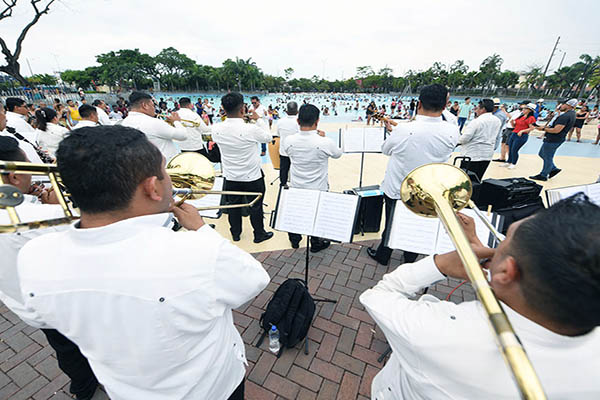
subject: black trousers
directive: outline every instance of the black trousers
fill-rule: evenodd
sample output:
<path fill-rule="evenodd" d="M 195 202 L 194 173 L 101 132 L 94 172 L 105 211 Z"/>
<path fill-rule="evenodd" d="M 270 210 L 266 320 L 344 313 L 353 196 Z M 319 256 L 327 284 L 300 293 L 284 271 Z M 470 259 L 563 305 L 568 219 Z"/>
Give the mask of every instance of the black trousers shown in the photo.
<path fill-rule="evenodd" d="M 471 171 L 476 174 L 480 182 L 482 181 L 485 172 L 490 164 L 490 160 L 484 161 L 471 161 L 469 162 L 462 160 L 460 166 L 461 169 Z"/>
<path fill-rule="evenodd" d="M 93 373 L 87 360 L 80 351 L 77 345 L 56 330 L 52 329 L 41 329 L 46 337 L 50 345 L 55 351 L 60 369 L 71 379 L 70 392 L 76 396 L 87 397 L 91 397 L 96 389 L 98 381 Z"/>
<path fill-rule="evenodd" d="M 381 241 L 377 249 L 376 257 L 379 262 L 383 264 L 388 264 L 392 253 L 394 250 L 384 245 L 388 238 L 390 232 L 391 224 L 388 222 L 391 220 L 393 207 L 397 200 L 390 198 L 384 194 L 385 209 L 386 223 L 384 231 L 382 235 Z M 404 261 L 410 263 L 415 261 L 419 254 L 406 251 L 404 251 Z"/>
<path fill-rule="evenodd" d="M 291 165 L 290 158 L 286 156 L 280 155 L 280 168 L 279 172 L 280 180 L 280 185 L 283 186 L 287 184 L 289 176 L 289 172 L 290 166 Z"/>
<path fill-rule="evenodd" d="M 236 389 L 230 396 L 227 400 L 244 400 L 245 383 L 245 379 L 243 379 L 239 386 Z"/>
<path fill-rule="evenodd" d="M 240 181 L 233 181 L 225 180 L 224 185 L 224 190 L 229 191 L 259 192 L 263 195 L 250 209 L 250 219 L 253 229 L 255 238 L 259 237 L 265 234 L 263 215 L 263 200 L 265 189 L 264 175 L 255 181 L 244 182 Z M 242 231 L 242 212 L 241 208 L 228 209 L 228 218 L 230 226 L 230 231 L 233 236 L 239 236 Z M 244 202 L 245 196 L 233 195 L 227 195 L 226 200 L 228 204 L 240 204 Z"/>
<path fill-rule="evenodd" d="M 325 239 L 318 237 L 311 236 L 310 239 L 310 243 L 311 247 L 320 247 Z M 302 240 L 302 235 L 293 233 L 288 233 L 288 236 L 291 243 L 298 243 Z"/>

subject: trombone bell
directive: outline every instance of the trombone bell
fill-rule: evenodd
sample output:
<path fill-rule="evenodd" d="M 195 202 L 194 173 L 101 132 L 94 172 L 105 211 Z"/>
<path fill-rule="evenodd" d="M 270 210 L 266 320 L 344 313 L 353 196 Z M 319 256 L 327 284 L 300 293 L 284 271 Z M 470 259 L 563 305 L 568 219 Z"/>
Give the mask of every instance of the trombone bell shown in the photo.
<path fill-rule="evenodd" d="M 184 152 L 177 155 L 170 160 L 166 166 L 166 170 L 172 181 L 172 186 L 176 189 L 192 189 L 182 193 L 173 193 L 176 194 L 185 194 L 188 199 L 198 199 L 206 195 L 213 187 L 215 180 L 215 173 L 212 164 L 208 159 L 197 153 L 191 152 Z M 194 193 L 195 190 L 204 193 Z"/>

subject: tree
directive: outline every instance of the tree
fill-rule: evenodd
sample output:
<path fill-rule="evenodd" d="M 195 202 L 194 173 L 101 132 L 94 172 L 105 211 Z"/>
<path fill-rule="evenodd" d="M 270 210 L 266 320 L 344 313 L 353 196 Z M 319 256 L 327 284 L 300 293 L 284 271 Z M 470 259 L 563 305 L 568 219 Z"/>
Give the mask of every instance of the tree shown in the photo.
<path fill-rule="evenodd" d="M 519 74 L 513 71 L 505 71 L 495 76 L 494 83 L 499 87 L 504 88 L 508 88 L 516 85 L 519 81 Z"/>
<path fill-rule="evenodd" d="M 285 80 L 288 81 L 290 80 L 290 78 L 294 73 L 295 72 L 293 68 L 291 67 L 289 67 L 284 70 Z"/>
<path fill-rule="evenodd" d="M 156 78 L 159 76 L 154 58 L 147 54 L 139 52 L 139 49 L 121 49 L 123 50 L 113 51 L 96 56 L 96 61 L 100 64 L 99 75 L 99 80 L 104 83 L 110 86 L 132 86 L 136 89 L 150 78 Z"/>
<path fill-rule="evenodd" d="M 0 46 L 6 62 L 6 65 L 0 66 L 0 72 L 3 72 L 11 76 L 21 83 L 24 87 L 29 85 L 28 80 L 20 74 L 20 65 L 18 61 L 22 51 L 22 46 L 28 32 L 39 20 L 43 15 L 48 13 L 50 7 L 55 0 L 48 0 L 43 8 L 39 7 L 43 4 L 43 0 L 31 0 L 31 4 L 35 14 L 31 20 L 23 29 L 17 39 L 14 52 L 9 49 L 4 39 L 0 37 Z M 16 6 L 17 0 L 3 0 L 4 8 L 0 13 L 0 20 L 11 17 L 13 9 Z"/>
<path fill-rule="evenodd" d="M 36 74 L 28 78 L 28 81 L 35 85 L 38 85 L 53 86 L 57 84 L 57 79 L 55 76 L 48 74 Z"/>
<path fill-rule="evenodd" d="M 503 59 L 497 54 L 493 54 L 493 55 L 486 57 L 480 65 L 480 82 L 484 88 L 490 87 L 493 82 L 497 80 L 497 77 L 500 73 L 500 68 L 503 63 Z"/>
<path fill-rule="evenodd" d="M 356 78 L 359 79 L 363 79 L 369 76 L 374 75 L 374 72 L 371 66 L 360 66 L 362 67 L 357 67 L 356 72 Z"/>
<path fill-rule="evenodd" d="M 525 73 L 525 80 L 522 82 L 521 87 L 527 87 L 533 90 L 538 86 L 542 84 L 543 78 L 542 67 L 537 65 L 531 65 Z"/>

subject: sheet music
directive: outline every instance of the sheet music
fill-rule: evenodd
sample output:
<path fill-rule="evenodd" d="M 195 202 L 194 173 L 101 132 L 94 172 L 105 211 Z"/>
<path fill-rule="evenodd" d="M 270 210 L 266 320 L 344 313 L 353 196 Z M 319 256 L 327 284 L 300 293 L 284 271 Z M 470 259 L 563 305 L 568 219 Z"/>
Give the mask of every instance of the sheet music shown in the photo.
<path fill-rule="evenodd" d="M 435 249 L 436 241 L 440 223 L 437 218 L 429 218 L 419 216 L 408 209 L 401 200 L 397 200 L 395 208 L 390 235 L 387 246 L 394 249 L 398 249 L 423 254 L 433 254 Z"/>
<path fill-rule="evenodd" d="M 190 200 L 186 200 L 186 202 L 196 207 L 208 207 L 217 206 L 221 204 L 221 194 L 210 194 L 198 199 Z M 207 210 L 199 211 L 200 215 L 204 217 L 211 218 L 219 218 L 220 214 L 220 210 L 216 209 L 211 210 Z M 216 191 L 222 191 L 223 187 L 224 179 L 221 177 L 216 177 L 213 187 L 211 190 Z"/>
<path fill-rule="evenodd" d="M 384 128 L 365 128 L 364 133 L 364 152 L 382 152 L 382 147 L 384 140 Z"/>
<path fill-rule="evenodd" d="M 341 132 L 342 136 L 343 152 L 347 153 L 352 152 L 364 152 L 364 128 L 349 128 Z"/>
<path fill-rule="evenodd" d="M 587 186 L 587 193 L 591 201 L 600 206 L 600 183 L 595 183 Z"/>
<path fill-rule="evenodd" d="M 440 221 L 437 241 L 437 245 L 435 249 L 435 253 L 440 254 L 450 252 L 456 250 L 456 249 L 452 241 L 445 228 L 444 224 Z M 472 209 L 464 209 L 459 212 L 471 217 L 475 220 L 476 233 L 479 239 L 487 248 L 488 245 L 490 232 L 485 224 L 476 214 Z M 485 217 L 491 222 L 491 216 L 489 217 L 485 213 Z"/>
<path fill-rule="evenodd" d="M 321 192 L 313 190 L 290 188 L 281 191 L 278 207 L 277 217 L 275 225 L 275 229 L 288 232 L 307 235 L 313 235 L 313 228 Z"/>
<path fill-rule="evenodd" d="M 562 188 L 557 191 L 559 196 L 559 200 L 561 200 L 569 197 L 579 192 L 584 192 L 582 193 L 588 194 L 587 186 L 585 185 L 581 185 L 579 186 L 575 186 Z"/>
<path fill-rule="evenodd" d="M 328 192 L 321 192 L 314 226 L 313 235 L 315 236 L 342 242 L 350 242 L 352 238 L 354 223 L 359 196 Z"/>

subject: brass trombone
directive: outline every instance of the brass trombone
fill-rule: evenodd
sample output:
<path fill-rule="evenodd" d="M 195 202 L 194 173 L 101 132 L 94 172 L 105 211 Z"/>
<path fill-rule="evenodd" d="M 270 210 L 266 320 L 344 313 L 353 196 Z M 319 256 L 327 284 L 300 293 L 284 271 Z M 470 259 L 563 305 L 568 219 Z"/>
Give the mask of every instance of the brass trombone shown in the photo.
<path fill-rule="evenodd" d="M 427 217 L 439 217 L 445 227 L 455 246 L 474 289 L 487 314 L 505 360 L 510 369 L 524 399 L 545 399 L 546 397 L 538 377 L 507 317 L 489 285 L 480 266 L 479 262 L 454 212 L 469 205 L 472 192 L 472 185 L 468 176 L 460 169 L 449 164 L 433 163 L 416 168 L 407 175 L 401 186 L 401 199 L 409 209 L 419 215 Z"/>

